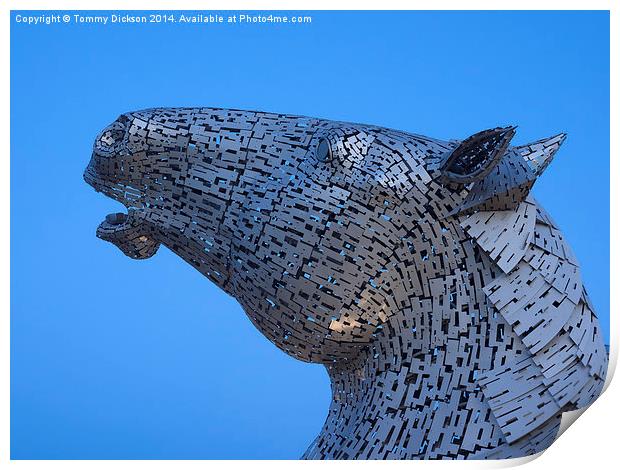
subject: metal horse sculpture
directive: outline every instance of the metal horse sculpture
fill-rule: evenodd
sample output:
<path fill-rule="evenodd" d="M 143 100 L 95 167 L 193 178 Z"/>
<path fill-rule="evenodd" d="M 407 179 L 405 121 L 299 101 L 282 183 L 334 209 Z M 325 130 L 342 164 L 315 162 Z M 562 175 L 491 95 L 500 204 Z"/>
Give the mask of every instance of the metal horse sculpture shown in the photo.
<path fill-rule="evenodd" d="M 99 135 L 84 177 L 95 189 L 125 205 L 128 212 L 108 215 L 96 233 L 136 260 L 151 257 L 162 243 L 239 301 L 252 323 L 281 350 L 303 361 L 324 363 L 331 379 L 333 396 L 325 426 L 302 457 L 312 459 L 508 458 L 536 453 L 548 447 L 556 436 L 562 412 L 587 406 L 602 392 L 608 360 L 598 321 L 581 281 L 578 263 L 556 224 L 528 192 L 564 140 L 563 134 L 519 147 L 509 146 L 515 131 L 512 127 L 489 129 L 461 141 L 445 141 L 379 127 L 280 114 L 208 108 L 149 109 L 123 114 Z"/>

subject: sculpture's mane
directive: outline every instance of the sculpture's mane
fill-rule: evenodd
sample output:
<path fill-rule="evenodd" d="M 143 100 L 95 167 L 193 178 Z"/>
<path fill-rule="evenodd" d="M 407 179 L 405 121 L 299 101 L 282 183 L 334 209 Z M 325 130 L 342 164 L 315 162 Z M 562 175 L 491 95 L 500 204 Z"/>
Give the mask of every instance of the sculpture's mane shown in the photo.
<path fill-rule="evenodd" d="M 604 384 L 608 360 L 597 318 L 582 283 L 578 263 L 555 223 L 532 197 L 528 197 L 513 210 L 480 211 L 470 215 L 457 216 L 461 227 L 497 266 L 500 275 L 483 289 L 495 309 L 512 328 L 514 334 L 523 344 L 524 353 L 516 360 L 499 365 L 480 376 L 479 383 L 491 409 L 507 441 L 511 444 L 527 434 L 546 429 L 543 425 L 564 411 L 585 407 L 594 401 L 601 392 Z M 556 425 L 553 430 L 540 438 L 554 440 Z"/>

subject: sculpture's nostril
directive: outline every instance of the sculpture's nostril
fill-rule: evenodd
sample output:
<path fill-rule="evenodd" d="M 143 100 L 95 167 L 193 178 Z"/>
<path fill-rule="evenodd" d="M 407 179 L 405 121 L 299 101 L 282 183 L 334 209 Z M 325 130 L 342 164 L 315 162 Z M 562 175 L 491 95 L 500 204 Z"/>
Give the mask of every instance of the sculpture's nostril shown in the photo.
<path fill-rule="evenodd" d="M 117 152 L 121 147 L 125 139 L 127 129 L 124 123 L 116 121 L 102 132 L 96 140 L 94 150 L 98 155 L 109 156 Z"/>
<path fill-rule="evenodd" d="M 119 129 L 112 129 L 103 133 L 101 139 L 101 143 L 107 146 L 114 146 L 115 142 L 116 143 L 123 140 L 124 132 Z"/>

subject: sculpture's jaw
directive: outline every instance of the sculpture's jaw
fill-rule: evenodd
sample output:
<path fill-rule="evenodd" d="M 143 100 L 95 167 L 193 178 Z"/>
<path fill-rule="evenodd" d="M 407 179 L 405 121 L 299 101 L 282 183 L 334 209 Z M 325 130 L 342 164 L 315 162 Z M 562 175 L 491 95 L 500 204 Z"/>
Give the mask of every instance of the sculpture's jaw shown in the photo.
<path fill-rule="evenodd" d="M 97 236 L 116 245 L 126 255 L 135 259 L 145 259 L 149 258 L 155 254 L 160 246 L 160 242 L 156 239 L 154 231 L 150 229 L 148 225 L 142 223 L 136 211 L 132 210 L 128 214 L 120 213 L 108 214 L 105 219 L 97 228 Z"/>

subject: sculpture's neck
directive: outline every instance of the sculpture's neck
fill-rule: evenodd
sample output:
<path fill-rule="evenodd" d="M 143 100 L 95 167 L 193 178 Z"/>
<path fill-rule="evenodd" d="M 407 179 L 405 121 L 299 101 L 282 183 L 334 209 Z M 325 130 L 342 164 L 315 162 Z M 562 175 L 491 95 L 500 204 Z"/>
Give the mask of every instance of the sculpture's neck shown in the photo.
<path fill-rule="evenodd" d="M 468 334 L 452 339 L 437 333 L 434 338 L 426 338 L 417 327 L 412 327 L 412 314 L 400 312 L 384 325 L 375 339 L 354 361 L 344 362 L 326 366 L 332 382 L 332 401 L 326 422 L 321 432 L 306 452 L 303 458 L 320 459 L 400 459 L 480 456 L 503 444 L 502 434 L 497 426 L 488 427 L 489 411 L 476 380 L 479 370 L 484 370 L 492 359 L 478 344 L 485 343 L 475 336 L 487 336 L 487 328 L 497 328 L 497 320 L 487 314 L 485 307 L 483 318 Z"/>

